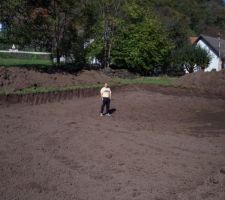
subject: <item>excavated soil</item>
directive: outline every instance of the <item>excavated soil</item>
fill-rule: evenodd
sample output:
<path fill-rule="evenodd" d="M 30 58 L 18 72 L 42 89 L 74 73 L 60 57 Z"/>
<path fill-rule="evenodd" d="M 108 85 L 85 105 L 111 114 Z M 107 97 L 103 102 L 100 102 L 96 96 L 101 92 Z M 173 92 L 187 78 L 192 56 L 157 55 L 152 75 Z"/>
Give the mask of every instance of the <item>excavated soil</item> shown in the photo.
<path fill-rule="evenodd" d="M 141 87 L 135 86 L 123 88 L 119 91 L 113 92 L 113 99 L 111 105 L 112 117 L 99 117 L 100 100 L 98 94 L 92 97 L 69 100 L 56 103 L 49 103 L 33 106 L 24 104 L 0 105 L 0 199 L 5 200 L 63 200 L 151 200 L 225 200 L 225 101 L 221 99 L 190 95 L 187 90 L 151 87 Z"/>
<path fill-rule="evenodd" d="M 37 87 L 63 87 L 84 84 L 90 84 L 103 83 L 110 80 L 110 78 L 100 71 L 90 70 L 91 71 L 85 70 L 82 71 L 77 74 L 62 73 L 42 73 L 38 71 L 30 70 L 24 68 L 12 67 L 8 68 L 4 67 L 0 67 L 0 90 L 4 91 L 11 92 L 19 90 L 26 88 Z"/>
<path fill-rule="evenodd" d="M 223 70 L 219 72 L 199 72 L 190 74 L 186 74 L 186 75 L 180 78 L 176 81 L 175 85 L 184 87 L 189 88 L 195 88 L 199 90 L 199 92 L 204 92 L 209 94 L 210 95 L 215 95 L 220 96 L 225 98 L 225 70 Z"/>

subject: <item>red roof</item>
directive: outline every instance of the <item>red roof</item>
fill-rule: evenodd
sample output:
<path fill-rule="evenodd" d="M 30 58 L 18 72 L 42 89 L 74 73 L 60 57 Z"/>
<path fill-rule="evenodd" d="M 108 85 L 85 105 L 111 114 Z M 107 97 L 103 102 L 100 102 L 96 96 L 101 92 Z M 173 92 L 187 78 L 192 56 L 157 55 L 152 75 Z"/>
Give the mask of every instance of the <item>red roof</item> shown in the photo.
<path fill-rule="evenodd" d="M 191 44 L 194 44 L 198 38 L 199 37 L 190 37 L 190 40 Z"/>

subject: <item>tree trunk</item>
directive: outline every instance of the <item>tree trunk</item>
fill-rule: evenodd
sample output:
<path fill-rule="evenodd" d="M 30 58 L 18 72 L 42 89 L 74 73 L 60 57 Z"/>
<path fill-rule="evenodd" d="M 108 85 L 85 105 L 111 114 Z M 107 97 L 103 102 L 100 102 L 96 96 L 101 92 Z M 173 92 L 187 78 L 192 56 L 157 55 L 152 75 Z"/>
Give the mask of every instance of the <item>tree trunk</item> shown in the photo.
<path fill-rule="evenodd" d="M 111 50 L 112 44 L 111 46 L 111 41 L 109 42 L 108 55 L 108 61 L 107 65 L 108 63 L 107 67 L 109 67 L 111 62 Z"/>
<path fill-rule="evenodd" d="M 104 49 L 104 53 L 103 66 L 105 69 L 107 66 L 107 42 L 105 39 Z"/>
<path fill-rule="evenodd" d="M 60 54 L 58 46 L 56 49 L 56 53 L 57 65 L 61 64 L 60 63 Z"/>
<path fill-rule="evenodd" d="M 109 69 L 111 58 L 111 44 L 110 39 L 107 43 L 107 48 L 106 61 L 106 66 L 105 66 L 108 71 Z"/>

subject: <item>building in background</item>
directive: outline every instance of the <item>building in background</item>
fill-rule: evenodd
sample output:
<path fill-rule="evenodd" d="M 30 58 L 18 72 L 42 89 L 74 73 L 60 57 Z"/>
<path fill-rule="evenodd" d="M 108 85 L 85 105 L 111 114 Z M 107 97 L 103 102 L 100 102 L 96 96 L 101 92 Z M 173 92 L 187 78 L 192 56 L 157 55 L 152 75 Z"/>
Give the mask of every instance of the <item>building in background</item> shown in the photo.
<path fill-rule="evenodd" d="M 206 50 L 207 50 L 212 58 L 211 62 L 207 68 L 205 68 L 206 73 L 207 72 L 214 71 L 220 71 L 223 69 L 225 69 L 225 40 L 224 40 L 219 37 L 216 37 L 218 38 L 202 35 L 198 36 L 200 37 L 193 37 L 189 39 L 191 39 L 191 43 L 197 45 Z"/>

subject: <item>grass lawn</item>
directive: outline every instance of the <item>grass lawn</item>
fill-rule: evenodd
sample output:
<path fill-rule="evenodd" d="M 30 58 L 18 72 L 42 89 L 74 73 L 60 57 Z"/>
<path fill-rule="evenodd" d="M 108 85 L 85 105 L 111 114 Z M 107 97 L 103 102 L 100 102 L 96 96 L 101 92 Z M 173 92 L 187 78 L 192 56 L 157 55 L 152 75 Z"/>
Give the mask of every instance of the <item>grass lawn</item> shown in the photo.
<path fill-rule="evenodd" d="M 52 64 L 51 60 L 43 59 L 26 59 L 10 58 L 1 58 L 0 56 L 0 65 L 5 66 L 11 66 L 28 65 L 52 65 Z"/>
<path fill-rule="evenodd" d="M 116 78 L 111 81 L 112 84 L 118 85 L 123 84 L 121 85 L 136 84 L 150 84 L 161 85 L 168 86 L 172 84 L 176 79 L 177 78 L 173 78 L 166 76 L 160 76 L 158 77 L 143 77 L 135 79 L 120 79 Z"/>

